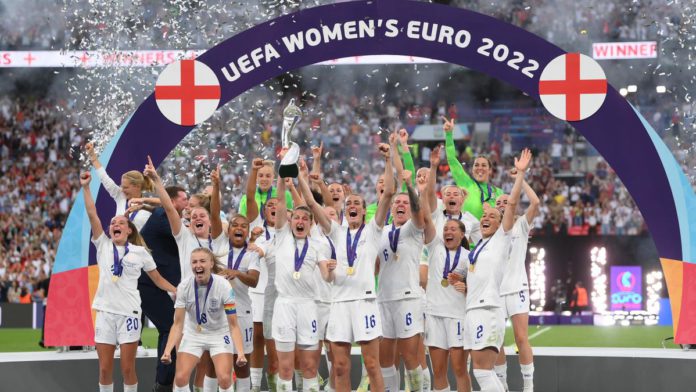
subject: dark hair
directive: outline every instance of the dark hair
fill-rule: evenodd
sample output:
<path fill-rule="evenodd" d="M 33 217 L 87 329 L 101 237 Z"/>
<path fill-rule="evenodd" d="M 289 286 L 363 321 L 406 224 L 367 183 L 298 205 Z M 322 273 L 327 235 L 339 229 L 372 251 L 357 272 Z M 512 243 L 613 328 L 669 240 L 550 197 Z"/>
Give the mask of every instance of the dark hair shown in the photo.
<path fill-rule="evenodd" d="M 324 206 L 324 202 L 323 197 L 321 193 L 316 191 L 317 190 L 311 190 L 312 195 L 315 201 L 320 205 Z"/>
<path fill-rule="evenodd" d="M 474 158 L 474 162 L 478 159 L 480 158 L 485 159 L 488 163 L 490 168 L 494 168 L 493 167 L 492 163 L 488 156 L 484 155 L 479 155 Z"/>
<path fill-rule="evenodd" d="M 310 220 L 313 220 L 313 214 L 311 210 L 305 205 L 301 205 L 296 207 L 295 207 L 292 213 L 293 214 L 299 210 L 301 210 L 306 212 L 309 214 Z"/>
<path fill-rule="evenodd" d="M 129 220 L 128 221 L 128 225 L 131 232 L 127 239 L 132 244 L 144 247 L 147 251 L 151 251 L 150 250 L 147 246 L 143 237 L 142 237 L 134 223 Z M 128 219 L 128 217 L 125 218 Z"/>
<path fill-rule="evenodd" d="M 466 236 L 466 228 L 465 224 L 461 221 L 457 219 L 448 219 L 446 223 L 450 222 L 451 221 L 455 222 L 458 226 L 459 230 L 464 234 L 464 236 L 461 241 L 460 246 L 465 248 L 466 250 L 470 250 L 470 247 L 469 242 Z"/>
<path fill-rule="evenodd" d="M 186 193 L 185 189 L 184 188 L 179 186 L 173 185 L 174 186 L 169 186 L 165 188 L 166 192 L 170 198 L 171 199 L 178 197 L 179 192 L 183 192 Z"/>

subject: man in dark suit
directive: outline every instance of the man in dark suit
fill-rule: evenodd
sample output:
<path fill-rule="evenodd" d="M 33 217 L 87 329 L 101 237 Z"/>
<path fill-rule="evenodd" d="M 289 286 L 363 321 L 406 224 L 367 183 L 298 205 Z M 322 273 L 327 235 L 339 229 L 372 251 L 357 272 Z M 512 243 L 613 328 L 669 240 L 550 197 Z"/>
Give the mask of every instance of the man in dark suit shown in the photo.
<path fill-rule="evenodd" d="M 158 360 L 156 377 L 153 392 L 169 392 L 173 390 L 176 362 L 175 354 L 173 352 L 171 365 L 163 365 L 159 360 L 163 353 L 173 323 L 174 311 L 174 303 L 167 293 L 156 287 L 147 274 L 141 274 L 138 285 L 142 302 L 141 306 L 145 316 L 153 322 L 158 331 Z M 171 231 L 171 228 L 164 209 L 160 207 L 155 209 L 142 229 L 141 234 L 150 250 L 159 272 L 165 279 L 176 286 L 180 283 L 181 271 L 177 245 Z M 183 188 L 176 186 L 166 187 L 167 192 L 179 214 L 188 206 L 187 194 Z"/>

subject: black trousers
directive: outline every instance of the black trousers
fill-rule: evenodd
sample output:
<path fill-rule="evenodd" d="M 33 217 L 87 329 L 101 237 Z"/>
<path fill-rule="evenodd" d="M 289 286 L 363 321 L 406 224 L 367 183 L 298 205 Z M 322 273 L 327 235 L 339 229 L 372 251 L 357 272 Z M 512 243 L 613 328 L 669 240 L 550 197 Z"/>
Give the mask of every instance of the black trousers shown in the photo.
<path fill-rule="evenodd" d="M 155 380 L 158 384 L 169 386 L 173 384 L 175 375 L 176 354 L 174 349 L 171 356 L 172 362 L 168 365 L 162 364 L 159 360 L 163 354 L 169 335 L 170 330 L 173 324 L 174 312 L 174 303 L 166 292 L 156 287 L 145 284 L 139 284 L 138 288 L 142 302 L 141 307 L 144 315 L 153 322 L 158 331 L 157 360 L 157 367 Z"/>

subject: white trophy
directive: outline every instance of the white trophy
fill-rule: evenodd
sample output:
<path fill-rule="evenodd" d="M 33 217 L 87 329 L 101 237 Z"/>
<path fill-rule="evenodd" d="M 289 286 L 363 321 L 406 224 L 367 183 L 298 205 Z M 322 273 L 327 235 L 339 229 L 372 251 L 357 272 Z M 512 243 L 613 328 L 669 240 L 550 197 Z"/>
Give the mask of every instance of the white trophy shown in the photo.
<path fill-rule="evenodd" d="M 297 164 L 299 157 L 300 150 L 298 145 L 290 140 L 290 136 L 293 130 L 302 117 L 302 111 L 299 107 L 295 105 L 294 97 L 286 107 L 283 112 L 282 139 L 282 146 L 288 149 L 280 164 L 279 175 L 282 178 L 296 178 L 299 173 L 299 168 Z"/>

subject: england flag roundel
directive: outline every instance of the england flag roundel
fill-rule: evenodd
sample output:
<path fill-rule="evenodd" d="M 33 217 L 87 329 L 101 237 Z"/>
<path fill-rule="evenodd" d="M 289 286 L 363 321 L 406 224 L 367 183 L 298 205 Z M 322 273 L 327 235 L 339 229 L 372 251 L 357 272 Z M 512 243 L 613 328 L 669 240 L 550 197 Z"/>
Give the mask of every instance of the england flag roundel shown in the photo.
<path fill-rule="evenodd" d="M 599 110 L 605 100 L 607 89 L 607 82 L 605 74 L 600 65 L 590 57 L 579 53 L 568 53 L 557 57 L 547 64 L 540 76 L 539 87 L 539 94 L 543 105 L 551 114 L 560 119 L 568 121 L 578 121 L 588 118 Z"/>
<path fill-rule="evenodd" d="M 191 126 L 199 124 L 208 119 L 217 109 L 221 95 L 219 82 L 213 71 L 204 63 L 194 60 L 180 60 L 170 64 L 162 71 L 157 80 L 155 88 L 155 95 L 156 103 L 161 113 L 172 122 L 184 126 Z"/>

